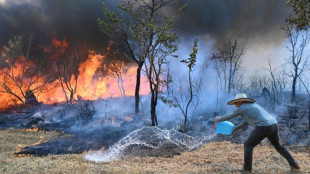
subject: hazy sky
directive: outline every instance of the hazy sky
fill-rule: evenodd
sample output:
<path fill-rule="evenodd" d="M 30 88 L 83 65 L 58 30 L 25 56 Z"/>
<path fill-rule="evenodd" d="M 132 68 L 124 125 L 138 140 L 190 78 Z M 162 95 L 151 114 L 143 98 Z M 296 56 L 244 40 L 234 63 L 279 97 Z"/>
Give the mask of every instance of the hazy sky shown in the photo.
<path fill-rule="evenodd" d="M 283 46 L 284 38 L 280 28 L 287 17 L 289 13 L 289 9 L 286 5 L 286 0 L 183 0 L 180 1 L 188 3 L 188 7 L 182 14 L 179 19 L 180 24 L 177 31 L 181 37 L 180 43 L 185 44 L 189 43 L 189 51 L 195 37 L 200 37 L 200 45 L 208 45 L 215 48 L 230 37 L 240 36 L 240 44 L 244 46 L 244 66 L 249 68 L 249 73 L 267 65 L 266 62 L 269 56 L 273 64 L 280 64 L 280 62 L 287 53 Z M 98 50 L 103 49 L 108 40 L 100 35 L 97 25 L 97 18 L 102 18 L 102 7 L 100 3 L 104 2 L 111 8 L 115 8 L 117 4 L 120 0 L 48 0 L 0 0 L 0 45 L 4 45 L 12 34 L 34 32 L 37 42 L 44 44 L 50 44 L 51 34 L 60 38 L 66 37 L 69 42 L 88 42 L 90 49 Z M 208 48 L 201 48 L 200 55 L 206 57 L 212 54 L 212 49 Z M 184 54 L 180 50 L 179 54 Z M 212 45 L 207 43 L 213 43 Z"/>

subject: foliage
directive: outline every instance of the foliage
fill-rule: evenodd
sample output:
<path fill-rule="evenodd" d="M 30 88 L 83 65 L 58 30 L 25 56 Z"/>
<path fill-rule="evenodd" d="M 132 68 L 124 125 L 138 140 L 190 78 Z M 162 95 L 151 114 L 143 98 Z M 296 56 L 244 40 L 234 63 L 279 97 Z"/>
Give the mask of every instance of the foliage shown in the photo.
<path fill-rule="evenodd" d="M 302 30 L 306 30 L 309 28 L 310 24 L 310 1 L 308 0 L 289 0 L 287 3 L 287 5 L 291 7 L 294 13 L 295 14 L 291 14 L 287 20 L 290 24 L 292 24 L 296 25 L 297 29 Z"/>
<path fill-rule="evenodd" d="M 198 43 L 199 39 L 197 39 L 194 41 L 194 45 L 192 49 L 193 50 L 191 54 L 190 53 L 190 57 L 181 61 L 181 62 L 186 64 L 188 67 L 190 72 L 191 70 L 192 72 L 192 69 L 195 65 L 197 58 L 196 58 L 198 50 Z"/>
<path fill-rule="evenodd" d="M 181 107 L 179 102 L 177 102 L 184 116 L 184 127 L 185 129 L 187 125 L 188 113 L 189 105 L 190 105 L 193 99 L 193 84 L 191 74 L 193 66 L 194 67 L 197 60 L 198 46 L 198 40 L 197 38 L 194 42 L 194 45 L 192 49 L 193 50 L 189 58 L 181 61 L 181 62 L 186 64 L 188 66 L 189 70 L 188 74 L 189 92 L 189 99 L 186 104 L 185 107 Z"/>
<path fill-rule="evenodd" d="M 180 5 L 179 0 L 152 0 L 150 1 L 138 0 L 132 1 L 124 1 L 117 6 L 123 13 L 117 13 L 108 9 L 104 6 L 105 20 L 98 20 L 98 25 L 104 35 L 108 36 L 116 40 L 125 56 L 135 61 L 138 65 L 136 87 L 136 113 L 138 109 L 139 94 L 140 78 L 140 74 L 143 64 L 150 84 L 150 89 L 152 94 L 151 99 L 151 111 L 152 125 L 157 125 L 156 108 L 158 95 L 165 82 L 159 77 L 165 72 L 164 67 L 168 56 L 178 57 L 172 54 L 178 49 L 175 42 L 178 37 L 175 32 L 170 31 L 176 27 L 176 13 L 182 11 L 186 6 L 186 4 Z"/>
<path fill-rule="evenodd" d="M 144 64 L 148 57 L 151 63 L 147 67 L 153 66 L 150 70 L 149 74 L 152 75 L 154 67 L 159 65 L 165 63 L 165 56 L 174 52 L 178 48 L 173 43 L 177 37 L 175 33 L 168 31 L 176 26 L 175 15 L 173 12 L 178 12 L 183 10 L 187 5 L 183 5 L 175 11 L 175 7 L 179 4 L 178 0 L 154 0 L 150 1 L 138 0 L 132 1 L 124 1 L 117 7 L 123 12 L 117 13 L 109 9 L 103 3 L 104 9 L 103 9 L 105 17 L 104 19 L 98 19 L 98 25 L 103 35 L 107 36 L 115 40 L 119 46 L 117 47 L 122 54 L 129 59 L 137 63 L 137 75 L 135 95 L 135 112 L 139 113 L 139 95 L 141 71 Z M 155 65 L 155 58 L 158 59 L 157 65 Z M 160 57 L 155 57 L 160 54 L 164 55 Z"/>

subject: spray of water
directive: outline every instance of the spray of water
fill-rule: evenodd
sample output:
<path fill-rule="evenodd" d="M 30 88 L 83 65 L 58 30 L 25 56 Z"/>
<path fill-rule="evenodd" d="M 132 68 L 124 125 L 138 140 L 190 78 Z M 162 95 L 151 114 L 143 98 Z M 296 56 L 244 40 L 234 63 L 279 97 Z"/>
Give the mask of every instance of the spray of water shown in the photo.
<path fill-rule="evenodd" d="M 185 151 L 188 150 L 192 150 L 197 148 L 201 146 L 203 142 L 214 137 L 214 134 L 204 137 L 197 138 L 186 135 L 179 132 L 175 130 L 162 130 L 157 127 L 143 127 L 132 132 L 120 140 L 112 146 L 106 150 L 102 149 L 98 151 L 89 152 L 83 157 L 87 160 L 97 162 L 108 162 L 118 160 L 123 156 L 123 153 L 126 148 L 132 145 L 136 145 L 143 146 L 154 149 L 163 147 L 168 142 L 173 144 Z"/>

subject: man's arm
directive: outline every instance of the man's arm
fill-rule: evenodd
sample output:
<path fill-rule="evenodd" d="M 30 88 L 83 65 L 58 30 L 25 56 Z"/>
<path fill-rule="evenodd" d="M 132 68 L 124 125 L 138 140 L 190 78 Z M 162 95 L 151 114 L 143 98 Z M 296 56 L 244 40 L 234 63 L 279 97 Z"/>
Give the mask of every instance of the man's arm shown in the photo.
<path fill-rule="evenodd" d="M 238 109 L 229 114 L 224 115 L 223 117 L 218 117 L 220 118 L 216 117 L 218 118 L 214 121 L 219 122 L 220 122 L 228 120 L 237 116 L 240 115 Z"/>
<path fill-rule="evenodd" d="M 245 120 L 243 121 L 238 125 L 234 128 L 236 130 L 241 129 L 249 125 L 248 124 Z"/>
<path fill-rule="evenodd" d="M 237 110 L 236 110 L 229 114 L 227 114 L 222 117 L 216 116 L 215 119 L 214 130 L 216 130 L 217 122 L 220 122 L 228 120 L 237 116 L 240 115 L 238 108 Z"/>

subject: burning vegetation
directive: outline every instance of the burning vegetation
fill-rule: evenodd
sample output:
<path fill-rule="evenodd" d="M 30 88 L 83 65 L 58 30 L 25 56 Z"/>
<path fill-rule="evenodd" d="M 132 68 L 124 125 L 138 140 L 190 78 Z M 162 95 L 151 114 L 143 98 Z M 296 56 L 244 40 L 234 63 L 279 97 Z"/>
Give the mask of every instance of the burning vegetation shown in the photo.
<path fill-rule="evenodd" d="M 307 162 L 309 158 L 310 132 L 310 116 L 309 45 L 310 41 L 307 27 L 295 27 L 293 18 L 281 27 L 282 38 L 275 38 L 277 46 L 284 43 L 287 50 L 284 64 L 275 68 L 272 61 L 273 55 L 258 61 L 265 62 L 268 68 L 261 68 L 265 72 L 250 74 L 244 63 L 250 42 L 251 47 L 255 47 L 254 41 L 259 35 L 241 37 L 235 32 L 235 28 L 224 32 L 216 27 L 220 21 L 197 21 L 204 25 L 208 22 L 208 33 L 198 34 L 195 39 L 191 35 L 188 43 L 183 40 L 178 41 L 183 29 L 179 29 L 179 23 L 192 15 L 183 16 L 188 5 L 178 0 L 129 0 L 119 4 L 117 10 L 108 3 L 100 7 L 100 17 L 95 25 L 96 30 L 103 39 L 99 49 L 91 46 L 79 32 L 78 37 L 73 38 L 74 34 L 64 34 L 56 29 L 45 33 L 50 38 L 42 40 L 41 35 L 29 34 L 13 34 L 0 48 L 0 138 L 5 140 L 0 150 L 5 154 L 4 167 L 0 169 L 0 173 L 74 173 L 82 171 L 88 173 L 152 173 L 239 173 L 242 166 L 241 152 L 242 144 L 252 129 L 243 129 L 230 136 L 215 134 L 213 129 L 215 116 L 228 114 L 234 108 L 225 106 L 227 102 L 239 93 L 245 93 L 275 117 L 279 126 L 281 143 L 289 147 L 305 172 L 310 172 Z M 257 151 L 254 172 L 261 173 L 290 173 L 286 165 L 271 149 L 269 144 L 263 141 Z M 0 0 L 0 11 L 10 7 L 13 3 Z M 15 159 L 26 170 L 9 168 L 15 166 Z M 229 18 L 233 22 L 222 26 L 233 26 L 240 23 Z M 231 121 L 236 125 L 241 119 L 235 118 Z M 240 9 L 242 15 L 253 13 Z M 195 7 L 195 19 L 196 17 L 197 2 L 191 2 Z M 250 27 L 251 31 L 257 28 L 257 24 Z M 196 27 L 188 25 L 194 31 Z M 27 161 L 30 156 L 34 161 Z M 208 49 L 200 49 L 207 45 Z M 268 20 L 268 25 L 274 22 Z M 29 170 L 29 165 L 35 166 Z M 105 163 L 98 164 L 90 161 Z M 6 141 L 12 143 L 7 146 Z"/>
<path fill-rule="evenodd" d="M 4 109 L 18 105 L 23 104 L 27 107 L 31 106 L 38 102 L 45 104 L 64 103 L 71 103 L 78 100 L 95 100 L 113 97 L 130 96 L 134 96 L 135 84 L 133 80 L 136 76 L 136 67 L 124 65 L 125 62 L 116 57 L 111 57 L 110 48 L 107 48 L 107 53 L 103 55 L 95 53 L 94 51 L 88 51 L 87 57 L 81 58 L 79 51 L 73 52 L 69 52 L 69 46 L 66 39 L 60 40 L 52 37 L 52 42 L 53 46 L 49 48 L 44 48 L 44 53 L 52 55 L 36 59 L 31 56 L 30 49 L 25 53 L 21 50 L 25 41 L 30 43 L 26 47 L 32 48 L 31 39 L 27 40 L 22 36 L 12 37 L 7 46 L 2 49 L 3 64 L 0 73 L 1 100 L 0 109 Z M 146 84 L 146 77 L 142 77 L 141 94 L 146 96 L 149 91 Z M 112 63 L 108 64 L 103 64 L 107 61 L 104 59 L 112 59 Z M 42 61 L 45 61 L 44 65 Z"/>

